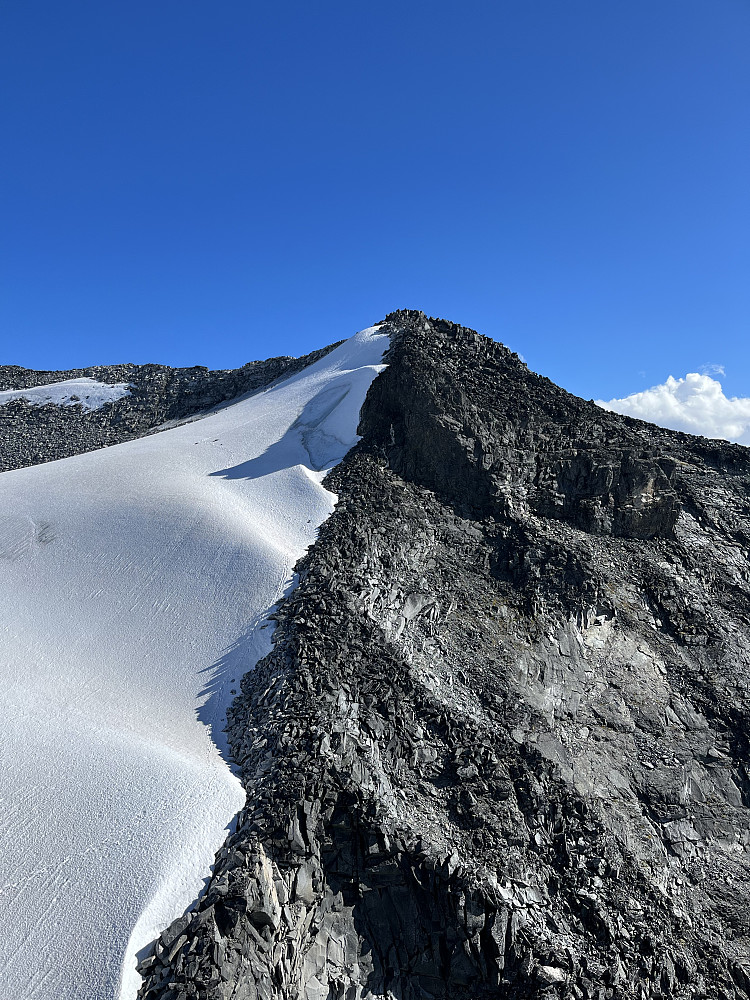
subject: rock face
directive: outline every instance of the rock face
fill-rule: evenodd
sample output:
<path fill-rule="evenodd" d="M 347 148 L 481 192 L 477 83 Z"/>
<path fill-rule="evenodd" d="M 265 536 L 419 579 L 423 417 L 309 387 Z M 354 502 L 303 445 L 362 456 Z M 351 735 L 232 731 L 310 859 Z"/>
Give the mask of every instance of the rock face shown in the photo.
<path fill-rule="evenodd" d="M 275 614 L 274 651 L 246 675 L 229 719 L 229 738 L 247 790 L 247 803 L 196 908 L 166 930 L 142 965 L 142 1000 L 388 998 L 750 998 L 750 856 L 749 639 L 750 450 L 664 430 L 598 409 L 533 374 L 507 349 L 464 328 L 409 311 L 389 315 L 389 368 L 373 383 L 361 415 L 362 440 L 328 479 L 340 502 L 299 569 L 300 584 Z"/>
<path fill-rule="evenodd" d="M 39 372 L 12 366 L 0 366 L 0 390 L 24 389 L 87 376 L 108 384 L 130 383 L 130 394 L 89 412 L 81 406 L 32 405 L 22 398 L 0 405 L 0 472 L 60 459 L 143 436 L 165 424 L 196 416 L 242 394 L 259 391 L 279 379 L 286 378 L 327 354 L 336 344 L 301 358 L 282 357 L 250 363 L 237 370 L 211 371 L 205 368 L 175 369 L 159 365 L 131 365 L 101 366 L 69 371 Z"/>

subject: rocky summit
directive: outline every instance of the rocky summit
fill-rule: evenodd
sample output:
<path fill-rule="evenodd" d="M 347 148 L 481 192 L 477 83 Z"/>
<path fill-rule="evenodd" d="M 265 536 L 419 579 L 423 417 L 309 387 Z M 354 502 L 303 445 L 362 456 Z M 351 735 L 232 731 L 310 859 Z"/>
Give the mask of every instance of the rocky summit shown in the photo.
<path fill-rule="evenodd" d="M 667 430 L 605 411 L 534 374 L 507 348 L 459 325 L 403 310 L 386 317 L 391 346 L 361 410 L 360 442 L 327 477 L 339 503 L 297 569 L 299 584 L 273 613 L 273 651 L 245 674 L 227 723 L 231 748 L 248 800 L 196 906 L 166 929 L 141 961 L 141 1000 L 465 1000 L 533 998 L 734 1000 L 750 997 L 750 498 L 750 450 Z"/>

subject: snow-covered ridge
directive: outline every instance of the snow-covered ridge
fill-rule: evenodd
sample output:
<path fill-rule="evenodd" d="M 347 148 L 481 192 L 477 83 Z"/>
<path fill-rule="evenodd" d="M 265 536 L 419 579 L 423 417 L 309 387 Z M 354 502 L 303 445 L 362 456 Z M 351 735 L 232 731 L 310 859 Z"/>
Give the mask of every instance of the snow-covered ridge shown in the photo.
<path fill-rule="evenodd" d="M 15 399 L 24 399 L 32 405 L 37 406 L 52 404 L 63 406 L 79 405 L 88 410 L 98 409 L 108 403 L 114 402 L 131 392 L 129 383 L 107 384 L 88 377 L 83 377 L 24 389 L 0 391 L 0 407 Z"/>
<path fill-rule="evenodd" d="M 3 994 L 18 1000 L 133 1000 L 139 984 L 134 956 L 198 896 L 228 827 L 244 801 L 243 790 L 227 764 L 223 731 L 225 712 L 242 675 L 269 650 L 271 629 L 260 629 L 270 609 L 293 584 L 293 567 L 332 510 L 336 499 L 321 485 L 325 474 L 355 444 L 359 411 L 389 342 L 376 326 L 359 334 L 295 376 L 193 423 L 107 449 L 0 475 L 0 589 L 4 615 L 0 630 L 0 973 Z"/>

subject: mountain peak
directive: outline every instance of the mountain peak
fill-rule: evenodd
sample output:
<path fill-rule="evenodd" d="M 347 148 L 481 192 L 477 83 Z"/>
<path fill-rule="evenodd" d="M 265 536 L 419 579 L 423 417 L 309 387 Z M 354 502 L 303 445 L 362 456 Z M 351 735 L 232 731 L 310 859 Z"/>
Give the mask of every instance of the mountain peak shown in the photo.
<path fill-rule="evenodd" d="M 33 601 L 45 574 L 24 571 L 73 550 L 64 595 L 88 594 L 81 643 L 97 623 L 119 620 L 132 594 L 149 666 L 165 643 L 184 642 L 178 665 L 192 663 L 204 640 L 222 646 L 209 670 L 232 671 L 226 746 L 247 796 L 201 896 L 140 954 L 141 999 L 256 997 L 301 1000 L 340 997 L 452 1000 L 543 997 L 626 1000 L 750 998 L 750 507 L 750 451 L 607 412 L 535 374 L 509 349 L 463 326 L 401 309 L 315 363 L 264 382 L 219 411 L 150 439 L 0 479 L 23 541 L 1 567 L 33 596 L 18 622 L 34 621 Z M 147 502 L 137 531 L 120 532 L 148 465 L 157 453 L 167 474 L 157 502 Z M 21 488 L 33 482 L 84 484 L 82 500 L 69 490 L 51 517 L 42 517 L 46 491 Z M 99 550 L 119 569 L 111 586 L 119 601 L 103 615 L 108 587 L 96 587 Z M 210 540 L 185 568 L 183 539 L 206 531 Z M 33 435 L 36 409 L 14 401 L 14 416 Z M 104 520 L 75 513 L 101 492 Z M 171 581 L 162 601 L 153 565 L 164 561 Z M 102 421 L 127 404 L 127 396 L 84 418 Z M 196 399 L 186 382 L 174 398 L 185 408 Z M 232 642 L 211 623 L 214 615 L 237 632 Z M 157 541 L 165 513 L 173 510 L 164 546 Z M 127 583 L 136 550 L 145 569 Z M 107 467 L 100 485 L 80 472 Z M 134 669 L 125 653 L 111 674 Z M 180 680 L 181 698 L 197 674 Z M 6 636 L 24 634 L 13 618 Z"/>
<path fill-rule="evenodd" d="M 750 642 L 748 464 L 735 450 L 608 413 L 528 371 L 506 348 L 459 326 L 401 310 L 379 327 L 392 338 L 385 371 L 372 383 L 360 415 L 360 442 L 326 480 L 340 501 L 298 569 L 300 584 L 277 612 L 273 652 L 247 675 L 230 715 L 229 736 L 248 791 L 248 805 L 188 926 L 180 928 L 194 964 L 156 954 L 147 967 L 143 998 L 166 996 L 164 983 L 219 998 L 224 981 L 239 993 L 307 998 L 337 995 L 456 998 L 557 996 L 638 998 L 748 995 L 750 958 L 745 936 L 750 870 L 746 845 L 750 806 L 747 790 Z"/>

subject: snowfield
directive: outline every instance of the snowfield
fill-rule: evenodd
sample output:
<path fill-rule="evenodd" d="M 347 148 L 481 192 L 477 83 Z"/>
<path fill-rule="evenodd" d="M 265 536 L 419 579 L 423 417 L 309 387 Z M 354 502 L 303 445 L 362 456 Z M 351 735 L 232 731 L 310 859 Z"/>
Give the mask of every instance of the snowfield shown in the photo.
<path fill-rule="evenodd" d="M 244 802 L 244 791 L 226 761 L 224 714 L 242 675 L 270 649 L 271 628 L 261 628 L 268 611 L 293 584 L 292 570 L 336 502 L 320 481 L 356 441 L 356 425 L 366 390 L 381 368 L 387 337 L 375 327 L 359 333 L 316 364 L 284 382 L 197 421 L 146 438 L 64 460 L 0 475 L 0 714 L 0 993 L 20 1000 L 133 1000 L 139 985 L 134 956 L 198 897 L 228 827 Z"/>
<path fill-rule="evenodd" d="M 69 380 L 24 389 L 0 391 L 0 406 L 13 400 L 22 398 L 32 405 L 39 406 L 51 404 L 71 406 L 80 404 L 84 410 L 99 409 L 107 403 L 113 402 L 130 393 L 129 383 L 108 384 L 86 377 Z"/>

